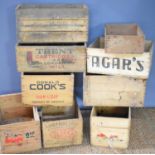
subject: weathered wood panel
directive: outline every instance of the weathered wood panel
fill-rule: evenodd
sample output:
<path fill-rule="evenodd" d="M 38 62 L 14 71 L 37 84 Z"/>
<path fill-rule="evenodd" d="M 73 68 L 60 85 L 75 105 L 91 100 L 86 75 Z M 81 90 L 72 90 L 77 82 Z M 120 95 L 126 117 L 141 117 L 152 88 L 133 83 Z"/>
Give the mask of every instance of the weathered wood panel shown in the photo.
<path fill-rule="evenodd" d="M 43 144 L 44 148 L 56 147 L 72 145 L 77 145 L 82 143 L 83 137 L 83 121 L 80 110 L 78 108 L 78 115 L 77 119 L 76 117 L 71 119 L 67 119 L 50 121 L 42 121 L 43 140 Z"/>
<path fill-rule="evenodd" d="M 129 143 L 130 130 L 131 118 L 131 114 L 130 109 L 126 108 L 128 109 L 127 116 L 122 117 L 121 110 L 123 111 L 123 116 L 124 114 L 124 108 L 118 108 L 112 107 L 114 108 L 101 107 L 97 107 L 99 108 L 94 107 L 92 110 L 91 114 L 90 123 L 91 132 L 90 134 L 91 140 L 91 144 L 96 146 L 100 146 L 114 148 L 127 148 Z M 103 111 L 104 112 L 99 114 L 101 115 L 98 115 L 98 110 L 99 110 Z M 106 114 L 103 113 L 106 111 Z M 120 112 L 120 116 L 119 114 Z"/>
<path fill-rule="evenodd" d="M 105 30 L 105 51 L 108 53 L 143 53 L 144 51 L 144 35 L 140 28 L 135 24 L 107 24 Z"/>
<path fill-rule="evenodd" d="M 149 77 L 150 67 L 151 69 L 152 55 L 153 49 L 151 41 L 145 41 L 145 52 L 141 54 L 120 54 L 110 53 L 106 53 L 104 47 L 104 38 L 101 38 L 95 41 L 87 50 L 87 72 L 90 73 L 102 74 L 115 75 L 120 75 L 137 78 L 143 79 L 147 79 Z"/>
<path fill-rule="evenodd" d="M 85 71 L 86 65 L 86 48 L 87 47 L 78 45 L 73 46 L 26 46 L 22 45 L 16 47 L 16 51 L 17 63 L 18 71 L 23 72 L 81 72 Z"/>
<path fill-rule="evenodd" d="M 26 74 L 22 75 L 22 102 L 25 104 L 37 106 L 45 106 L 49 105 L 58 106 L 69 106 L 73 105 L 73 101 L 74 81 L 74 75 L 72 74 L 63 75 L 61 74 L 57 75 L 55 74 L 49 75 L 51 74 Z"/>
<path fill-rule="evenodd" d="M 143 107 L 144 105 L 144 101 L 146 85 L 146 81 L 144 80 L 130 78 L 118 76 L 114 76 L 96 75 L 88 75 L 84 77 L 84 104 L 88 106 L 120 106 L 127 107 L 125 106 L 136 107 Z"/>
<path fill-rule="evenodd" d="M 24 107 L 24 106 L 21 102 L 21 94 L 9 94 L 7 95 L 1 95 L 0 98 L 0 152 L 3 153 L 22 153 L 24 152 L 37 150 L 41 148 L 41 141 L 40 124 L 39 117 L 38 113 L 36 109 L 31 107 Z"/>

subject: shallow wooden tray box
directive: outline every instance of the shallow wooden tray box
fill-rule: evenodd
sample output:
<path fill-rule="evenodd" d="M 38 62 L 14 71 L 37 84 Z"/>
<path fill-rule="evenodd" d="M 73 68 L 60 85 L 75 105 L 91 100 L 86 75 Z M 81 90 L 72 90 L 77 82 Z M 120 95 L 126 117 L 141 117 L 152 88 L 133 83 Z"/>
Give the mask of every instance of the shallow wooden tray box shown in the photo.
<path fill-rule="evenodd" d="M 17 6 L 16 12 L 16 16 L 17 22 L 16 20 L 17 30 L 17 36 L 18 42 L 23 43 L 45 43 L 54 42 L 58 43 L 63 42 L 69 43 L 74 42 L 87 42 L 88 38 L 88 8 L 84 5 L 74 5 L 70 4 L 60 5 L 55 4 L 51 5 L 21 5 Z"/>
<path fill-rule="evenodd" d="M 100 74 L 117 75 L 121 75 L 129 77 L 132 77 L 140 79 L 148 79 L 152 61 L 153 46 L 151 41 L 146 40 L 145 43 L 145 48 L 144 53 L 134 54 L 136 53 L 128 54 L 106 53 L 104 44 L 105 40 L 104 37 L 100 37 L 92 44 L 87 48 L 87 72 L 90 73 Z"/>
<path fill-rule="evenodd" d="M 146 85 L 146 80 L 137 79 L 124 77 L 120 76 L 116 76 L 100 75 L 86 74 L 88 75 L 84 75 L 84 84 L 83 88 L 84 92 L 83 98 L 84 96 L 84 104 L 90 106 L 110 106 L 129 107 L 143 107 L 144 105 L 144 101 Z"/>
<path fill-rule="evenodd" d="M 94 107 L 92 110 L 90 120 L 90 135 L 91 143 L 92 145 L 108 147 L 113 148 L 127 148 L 129 143 L 130 128 L 131 120 L 131 112 L 130 108 L 126 107 L 127 108 L 121 107 Z"/>
<path fill-rule="evenodd" d="M 62 74 L 48 73 L 28 73 L 28 72 L 22 74 L 22 102 L 25 104 L 37 106 L 45 106 L 49 105 L 58 106 L 72 106 L 74 102 L 73 96 L 74 90 L 74 74 L 66 73 Z"/>
<path fill-rule="evenodd" d="M 108 53 L 143 53 L 144 51 L 144 35 L 139 26 L 135 24 L 107 24 L 105 28 L 105 51 Z"/>
<path fill-rule="evenodd" d="M 86 65 L 86 47 L 83 42 L 80 44 L 67 44 L 69 45 L 60 44 L 56 45 L 52 44 L 44 45 L 45 44 L 35 45 L 26 45 L 18 44 L 16 47 L 16 51 L 17 63 L 18 71 L 23 72 L 81 72 L 85 71 Z"/>
<path fill-rule="evenodd" d="M 28 107 L 24 107 L 24 106 L 21 102 L 21 94 L 10 94 L 6 95 L 1 95 L 0 98 L 0 152 L 3 153 L 20 153 L 30 151 L 37 150 L 41 148 L 41 142 L 40 123 L 39 116 L 36 108 Z"/>
<path fill-rule="evenodd" d="M 72 145 L 77 145 L 82 143 L 83 137 L 83 121 L 81 113 L 78 107 L 60 107 L 62 108 L 55 107 L 54 110 L 51 106 L 51 109 L 48 109 L 48 113 L 45 109 L 43 112 L 42 115 L 42 126 L 43 144 L 44 148 L 56 147 Z M 45 106 L 43 109 L 46 108 Z"/>

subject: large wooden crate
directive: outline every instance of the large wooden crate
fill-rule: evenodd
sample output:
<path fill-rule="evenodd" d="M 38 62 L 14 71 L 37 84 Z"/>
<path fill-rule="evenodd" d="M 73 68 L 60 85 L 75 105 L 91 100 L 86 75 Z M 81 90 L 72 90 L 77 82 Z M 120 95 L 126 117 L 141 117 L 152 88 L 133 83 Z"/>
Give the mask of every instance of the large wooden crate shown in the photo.
<path fill-rule="evenodd" d="M 37 150 L 41 148 L 41 142 L 40 123 L 39 116 L 37 111 L 36 108 L 28 107 L 24 107 L 24 106 L 21 101 L 21 94 L 9 94 L 7 95 L 1 95 L 0 98 L 0 152 L 3 153 L 20 153 L 30 151 Z"/>
<path fill-rule="evenodd" d="M 61 42 L 71 43 L 72 42 L 86 42 L 88 39 L 88 10 L 86 6 L 84 5 L 74 5 L 70 4 L 60 5 L 55 4 L 51 5 L 22 5 L 18 6 L 16 11 L 17 23 L 17 36 L 18 42 L 23 43 L 36 43 Z"/>
<path fill-rule="evenodd" d="M 44 74 L 38 73 L 25 73 L 23 74 L 22 75 L 22 102 L 25 104 L 37 106 L 45 106 L 49 105 L 58 106 L 72 106 L 74 102 L 73 98 L 74 88 L 74 74 L 64 73 L 65 74 L 61 74 L 43 73 Z"/>
<path fill-rule="evenodd" d="M 106 147 L 115 148 L 127 148 L 129 143 L 130 130 L 131 118 L 131 112 L 130 108 L 118 107 L 94 107 L 92 110 L 90 120 L 90 136 L 91 144 L 93 145 Z"/>
<path fill-rule="evenodd" d="M 37 45 L 30 46 L 22 45 L 18 44 L 16 48 L 16 52 L 17 62 L 18 71 L 23 72 L 81 72 L 85 71 L 86 65 L 86 48 L 84 44 L 80 44 L 63 45 Z"/>
<path fill-rule="evenodd" d="M 45 107 L 42 109 L 46 108 L 46 110 L 43 110 L 42 117 L 42 126 L 43 144 L 44 148 L 56 147 L 72 145 L 77 145 L 82 143 L 83 137 L 83 121 L 81 113 L 78 107 L 55 107 L 53 110 L 52 106 L 50 109 Z"/>
<path fill-rule="evenodd" d="M 136 79 L 118 76 L 98 75 L 94 75 L 88 74 L 85 76 L 84 74 L 84 86 L 83 91 L 84 89 L 84 96 L 83 94 L 84 100 L 84 104 L 87 106 L 107 106 L 134 107 L 143 107 L 144 103 L 145 92 L 146 86 L 146 80 Z"/>
<path fill-rule="evenodd" d="M 107 24 L 105 28 L 105 51 L 108 53 L 143 53 L 144 51 L 144 35 L 139 26 L 135 24 Z"/>
<path fill-rule="evenodd" d="M 146 79 L 149 77 L 150 67 L 151 69 L 152 55 L 153 49 L 151 41 L 145 41 L 145 48 L 144 53 L 134 54 L 136 53 L 130 54 L 126 54 L 106 53 L 104 44 L 105 40 L 102 36 L 101 38 L 99 38 L 92 44 L 87 48 L 87 72 L 90 73 L 101 74 L 116 75 L 120 75 L 137 78 L 140 79 Z"/>

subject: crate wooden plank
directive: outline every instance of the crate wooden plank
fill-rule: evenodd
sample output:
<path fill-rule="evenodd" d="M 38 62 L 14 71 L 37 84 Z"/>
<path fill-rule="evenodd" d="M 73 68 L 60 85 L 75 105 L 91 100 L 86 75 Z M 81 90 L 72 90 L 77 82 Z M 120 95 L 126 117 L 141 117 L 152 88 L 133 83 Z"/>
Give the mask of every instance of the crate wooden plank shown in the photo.
<path fill-rule="evenodd" d="M 144 35 L 142 31 L 138 25 L 134 24 L 107 24 L 105 30 L 105 51 L 108 53 L 143 53 L 144 51 Z"/>
<path fill-rule="evenodd" d="M 142 79 L 147 79 L 149 76 L 149 74 L 152 62 L 152 57 L 153 49 L 152 42 L 147 40 L 145 42 L 145 52 L 141 54 L 125 54 L 107 53 L 105 52 L 104 39 L 103 37 L 96 40 L 96 41 L 87 48 L 87 72 L 90 73 L 102 74 L 115 75 L 120 75 L 137 78 Z"/>
<path fill-rule="evenodd" d="M 84 5 L 72 5 L 67 5 L 21 5 L 17 7 L 16 14 L 17 19 L 16 23 L 17 27 L 17 34 L 18 42 L 25 43 L 36 43 L 41 42 L 39 43 L 56 42 L 86 42 L 88 39 L 88 8 Z"/>
<path fill-rule="evenodd" d="M 58 31 L 60 32 L 20 32 L 18 35 L 18 42 L 23 43 L 51 43 L 49 42 L 56 43 L 73 43 L 82 42 L 86 42 L 88 38 L 88 34 L 86 33 L 76 31 L 74 32 L 70 31 L 68 32 L 64 32 Z"/>
<path fill-rule="evenodd" d="M 83 137 L 83 121 L 81 113 L 79 109 L 77 109 L 78 115 L 77 117 L 70 119 L 66 119 L 50 121 L 51 120 L 46 121 L 42 121 L 43 140 L 43 144 L 44 148 L 56 147 L 72 145 L 77 145 L 82 143 Z"/>
<path fill-rule="evenodd" d="M 91 132 L 90 133 L 91 144 L 97 146 L 107 147 L 114 148 L 127 148 L 129 143 L 130 130 L 131 118 L 131 113 L 130 108 L 125 108 L 128 109 L 126 116 L 121 116 L 123 111 L 124 114 L 124 110 L 127 111 L 123 108 L 117 107 L 118 108 L 112 107 L 113 108 L 105 107 L 94 107 L 92 110 L 91 114 L 90 123 Z M 103 113 L 100 115 L 98 115 L 98 110 L 103 110 Z"/>
<path fill-rule="evenodd" d="M 39 106 L 45 106 L 49 105 L 58 106 L 72 106 L 73 104 L 74 79 L 74 75 L 72 74 L 64 74 L 66 75 L 60 74 L 42 74 L 34 73 L 26 74 L 26 73 L 22 75 L 22 102 L 25 104 Z"/>
<path fill-rule="evenodd" d="M 1 95 L 0 98 L 0 148 L 0 152 L 3 153 L 20 153 L 37 150 L 41 148 L 41 139 L 40 126 L 40 122 L 38 113 L 35 108 L 29 107 L 24 107 L 24 106 L 21 101 L 21 94 L 19 93 L 20 94 L 15 94 Z"/>
<path fill-rule="evenodd" d="M 125 106 L 136 107 L 143 107 L 144 105 L 144 101 L 146 85 L 146 80 L 136 79 L 118 76 L 95 75 L 94 75 L 88 75 L 84 76 L 84 104 L 87 106 L 120 106 L 127 107 Z"/>
<path fill-rule="evenodd" d="M 85 71 L 86 65 L 86 49 L 84 45 L 56 46 L 31 46 L 17 45 L 16 47 L 16 51 L 17 63 L 18 71 L 23 72 L 81 72 Z"/>

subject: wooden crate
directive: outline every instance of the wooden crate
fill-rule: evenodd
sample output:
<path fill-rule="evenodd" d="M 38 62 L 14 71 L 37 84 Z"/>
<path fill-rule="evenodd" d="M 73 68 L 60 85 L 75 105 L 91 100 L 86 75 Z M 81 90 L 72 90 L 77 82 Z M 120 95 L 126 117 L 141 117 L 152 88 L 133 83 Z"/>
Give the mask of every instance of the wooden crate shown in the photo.
<path fill-rule="evenodd" d="M 21 94 L 19 93 L 20 94 L 15 94 L 1 95 L 0 98 L 0 152 L 3 153 L 20 153 L 24 152 L 37 150 L 41 148 L 41 140 L 40 125 L 40 121 L 38 113 L 36 108 L 28 107 L 24 107 L 24 106 L 21 102 Z"/>
<path fill-rule="evenodd" d="M 17 34 L 18 42 L 23 43 L 36 43 L 61 42 L 71 43 L 72 42 L 86 42 L 88 39 L 88 8 L 84 5 L 77 5 L 67 4 L 63 5 L 53 4 L 51 5 L 20 5 L 18 6 L 16 11 L 17 25 Z"/>
<path fill-rule="evenodd" d="M 61 45 L 54 46 L 50 45 L 46 46 L 42 45 L 30 46 L 22 45 L 18 44 L 16 48 L 17 63 L 18 71 L 23 72 L 81 72 L 85 71 L 86 65 L 86 48 L 84 44 L 76 45 L 72 44 L 67 46 L 68 45 L 64 45 L 60 46 Z"/>
<path fill-rule="evenodd" d="M 43 73 L 45 74 L 37 73 L 26 73 L 22 74 L 22 102 L 25 104 L 37 106 L 45 106 L 49 105 L 58 106 L 71 106 L 73 105 L 74 81 L 74 74 L 64 73 L 66 74 L 59 74 Z"/>
<path fill-rule="evenodd" d="M 84 96 L 83 94 L 84 100 L 84 102 L 86 106 L 107 106 L 134 107 L 143 107 L 144 105 L 144 101 L 146 85 L 146 80 L 136 79 L 118 76 L 95 75 L 94 75 L 89 74 L 85 76 L 84 77 L 84 86 L 83 91 L 84 89 Z"/>
<path fill-rule="evenodd" d="M 146 42 L 145 40 L 145 51 L 144 53 L 134 54 L 136 53 L 130 54 L 123 54 L 107 53 L 105 52 L 104 39 L 102 36 L 101 38 L 99 38 L 92 44 L 87 48 L 87 72 L 90 73 L 101 74 L 116 75 L 120 75 L 137 78 L 140 79 L 146 79 L 149 77 L 150 67 L 151 69 L 152 57 L 153 49 L 152 42 L 147 40 Z"/>
<path fill-rule="evenodd" d="M 144 35 L 139 26 L 135 24 L 107 24 L 105 28 L 105 51 L 108 53 L 143 53 L 144 51 Z"/>
<path fill-rule="evenodd" d="M 93 107 L 91 114 L 90 121 L 90 134 L 91 144 L 96 146 L 100 146 L 114 148 L 127 148 L 129 143 L 130 130 L 131 120 L 131 112 L 130 108 L 118 107 Z"/>
<path fill-rule="evenodd" d="M 79 108 L 78 107 L 72 108 L 74 107 L 62 107 L 61 109 L 59 108 L 54 108 L 56 109 L 51 108 L 51 112 L 50 113 L 48 108 L 48 114 L 46 110 L 45 109 L 42 115 L 42 128 L 43 140 L 43 144 L 44 148 L 48 148 L 64 146 L 75 145 L 82 144 L 83 136 L 83 121 L 81 113 Z"/>

